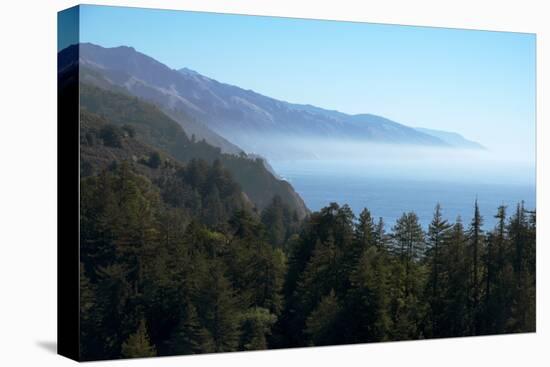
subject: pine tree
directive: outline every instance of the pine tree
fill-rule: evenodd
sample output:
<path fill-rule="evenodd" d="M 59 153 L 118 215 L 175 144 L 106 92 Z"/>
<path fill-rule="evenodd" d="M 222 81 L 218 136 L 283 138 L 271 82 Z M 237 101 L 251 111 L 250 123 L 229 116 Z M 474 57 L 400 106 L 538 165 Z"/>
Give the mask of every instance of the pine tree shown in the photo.
<path fill-rule="evenodd" d="M 176 354 L 186 354 L 205 353 L 212 352 L 214 348 L 212 337 L 206 329 L 200 325 L 199 318 L 195 307 L 189 300 L 185 301 L 186 309 L 183 317 L 174 331 L 170 339 L 171 353 Z"/>
<path fill-rule="evenodd" d="M 277 318 L 265 308 L 253 307 L 243 314 L 241 329 L 243 330 L 241 337 L 240 346 L 241 350 L 257 350 L 268 349 L 267 337 L 271 334 L 271 329 Z"/>
<path fill-rule="evenodd" d="M 427 240 L 427 263 L 430 268 L 430 272 L 428 278 L 428 301 L 431 312 L 431 332 L 436 335 L 440 334 L 439 325 L 439 320 L 442 316 L 444 299 L 442 296 L 441 281 L 442 258 L 445 244 L 448 236 L 448 232 L 451 225 L 445 220 L 442 217 L 440 204 L 438 203 L 435 208 L 433 218 L 429 226 Z"/>
<path fill-rule="evenodd" d="M 297 290 L 304 312 L 308 313 L 321 299 L 325 295 L 332 289 L 333 290 L 339 286 L 340 272 L 339 263 L 341 252 L 336 245 L 333 237 L 331 236 L 324 242 L 318 242 L 314 252 L 303 273 L 299 282 Z"/>
<path fill-rule="evenodd" d="M 405 281 L 406 291 L 407 295 L 411 288 L 411 282 L 414 263 L 422 257 L 424 252 L 424 233 L 418 219 L 417 215 L 412 212 L 404 213 L 397 221 L 393 229 L 394 230 L 393 239 L 393 253 L 397 255 L 402 263 L 405 267 Z"/>
<path fill-rule="evenodd" d="M 360 245 L 363 250 L 370 246 L 375 244 L 376 235 L 375 232 L 376 228 L 370 212 L 366 207 L 360 214 L 359 217 L 358 223 L 356 227 L 355 236 L 356 240 Z"/>
<path fill-rule="evenodd" d="M 432 336 L 439 337 L 460 336 L 468 334 L 471 323 L 469 317 L 469 296 L 470 264 L 468 256 L 468 240 L 465 233 L 461 218 L 459 216 L 449 232 L 448 244 L 444 253 L 444 265 L 441 267 L 446 271 L 447 284 L 443 289 L 444 293 L 442 297 L 446 300 L 443 315 L 443 320 L 441 320 L 438 330 L 439 331 Z"/>
<path fill-rule="evenodd" d="M 309 336 L 312 345 L 327 345 L 339 343 L 339 335 L 336 329 L 339 319 L 341 310 L 336 296 L 334 290 L 331 290 L 328 295 L 322 298 L 318 306 L 308 317 L 306 323 L 306 329 L 305 333 Z"/>
<path fill-rule="evenodd" d="M 534 216 L 532 220 L 533 229 L 530 229 L 527 213 L 523 202 L 517 205 L 516 212 L 509 222 L 509 235 L 512 247 L 512 265 L 514 273 L 514 285 L 512 295 L 511 315 L 508 321 L 507 329 L 526 332 L 535 330 L 535 324 L 536 304 L 535 300 L 536 288 L 536 284 L 534 268 L 535 261 Z"/>
<path fill-rule="evenodd" d="M 283 245 L 287 235 L 286 231 L 285 214 L 285 207 L 280 196 L 276 195 L 269 206 L 263 210 L 261 218 L 262 222 L 266 228 L 269 242 L 274 246 L 278 246 L 279 247 Z"/>
<path fill-rule="evenodd" d="M 482 216 L 480 214 L 478 203 L 476 198 L 474 210 L 474 216 L 471 222 L 468 233 L 470 251 L 471 261 L 471 278 L 470 282 L 471 296 L 471 304 L 470 308 L 471 318 L 471 323 L 470 330 L 473 335 L 477 335 L 480 330 L 480 326 L 481 322 L 480 318 L 481 314 L 480 312 L 481 286 L 480 277 L 482 272 L 480 259 L 482 255 L 484 237 L 482 228 L 483 220 Z"/>
<path fill-rule="evenodd" d="M 505 325 L 504 321 L 509 307 L 506 301 L 506 295 L 509 291 L 510 284 L 506 281 L 506 261 L 508 250 L 508 245 L 506 229 L 506 206 L 499 206 L 498 211 L 495 217 L 499 221 L 492 232 L 488 234 L 486 242 L 485 265 L 485 293 L 484 328 L 486 333 L 503 333 Z"/>
<path fill-rule="evenodd" d="M 201 322 L 212 337 L 213 347 L 213 352 L 223 352 L 234 351 L 238 347 L 239 337 L 239 323 L 240 315 L 237 300 L 235 296 L 235 292 L 230 283 L 224 274 L 224 265 L 217 261 L 211 261 L 208 267 L 208 273 L 201 282 L 198 298 L 197 311 L 201 320 Z"/>
<path fill-rule="evenodd" d="M 144 319 L 141 319 L 138 328 L 135 333 L 131 334 L 128 338 L 122 345 L 121 352 L 121 356 L 124 358 L 136 358 L 151 357 L 156 356 L 156 349 L 150 342 L 147 332 L 146 324 Z"/>
<path fill-rule="evenodd" d="M 346 305 L 343 317 L 346 322 L 347 337 L 351 339 L 347 342 L 361 342 L 382 341 L 387 337 L 390 321 L 388 313 L 389 301 L 388 299 L 389 289 L 388 283 L 390 275 L 388 268 L 386 252 L 382 249 L 371 247 L 364 252 L 350 277 L 350 282 L 351 286 L 346 295 Z"/>
<path fill-rule="evenodd" d="M 374 242 L 376 247 L 380 249 L 386 250 L 387 249 L 388 237 L 386 234 L 385 229 L 385 225 L 384 221 L 382 217 L 379 217 L 378 223 L 376 225 L 374 231 Z"/>

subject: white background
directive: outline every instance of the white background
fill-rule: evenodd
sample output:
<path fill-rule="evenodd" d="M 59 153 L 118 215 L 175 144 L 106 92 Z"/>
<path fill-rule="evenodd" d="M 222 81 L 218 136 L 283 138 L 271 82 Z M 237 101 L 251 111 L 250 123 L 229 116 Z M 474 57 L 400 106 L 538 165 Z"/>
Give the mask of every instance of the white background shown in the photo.
<path fill-rule="evenodd" d="M 50 0 L 35 1 L 5 0 L 1 4 L 0 35 L 0 271 L 0 366 L 41 366 L 70 365 L 75 363 L 55 354 L 56 330 L 56 98 L 56 11 L 78 4 L 74 1 Z M 247 1 L 226 0 L 172 1 L 166 0 L 120 1 L 95 1 L 99 4 L 123 5 L 328 19 L 530 32 L 537 32 L 538 110 L 538 165 L 537 188 L 538 244 L 537 334 L 412 342 L 390 343 L 294 350 L 238 353 L 111 362 L 101 362 L 105 365 L 128 366 L 170 366 L 184 364 L 188 366 L 291 366 L 380 365 L 391 366 L 399 364 L 430 366 L 550 366 L 549 264 L 550 260 L 548 201 L 549 148 L 543 143 L 550 141 L 548 122 L 550 47 L 549 10 L 543 9 L 546 1 L 418 0 L 354 1 L 340 0 L 328 2 L 291 0 Z"/>

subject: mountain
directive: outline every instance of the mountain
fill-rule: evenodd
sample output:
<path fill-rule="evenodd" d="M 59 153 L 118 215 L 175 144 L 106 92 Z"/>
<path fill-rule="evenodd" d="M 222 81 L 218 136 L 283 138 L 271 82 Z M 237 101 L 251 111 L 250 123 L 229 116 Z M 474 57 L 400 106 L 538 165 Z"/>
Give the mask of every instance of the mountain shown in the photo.
<path fill-rule="evenodd" d="M 81 137 L 81 145 L 86 147 L 81 151 L 89 163 L 85 168 L 93 173 L 114 161 L 125 160 L 147 166 L 152 158 L 155 151 L 167 161 L 176 161 L 175 166 L 188 167 L 198 160 L 214 166 L 218 165 L 230 175 L 229 181 L 234 181 L 244 195 L 235 206 L 245 207 L 248 200 L 257 211 L 263 210 L 277 197 L 300 219 L 306 217 L 308 210 L 303 201 L 288 182 L 278 179 L 267 170 L 262 159 L 251 159 L 243 153 L 238 155 L 223 153 L 220 148 L 212 145 L 203 140 L 198 140 L 188 136 L 182 127 L 187 125 L 188 121 L 182 119 L 183 123 L 176 122 L 155 105 L 121 91 L 100 88 L 94 85 L 88 84 L 80 79 L 79 88 L 82 130 L 90 134 Z M 78 81 L 77 75 L 82 76 L 82 71 L 78 74 L 78 65 L 73 61 L 62 62 L 71 58 L 61 52 L 59 56 L 59 85 L 61 89 L 68 88 Z M 109 144 L 113 149 L 105 149 L 105 141 L 113 141 Z M 221 187 L 216 195 L 222 195 L 225 189 Z M 133 135 L 132 140 L 124 139 L 128 135 Z M 103 141 L 103 144 L 93 144 L 94 141 Z M 105 131 L 101 128 L 102 124 L 108 127 Z M 205 194 L 199 190 L 195 195 Z"/>
<path fill-rule="evenodd" d="M 321 153 L 324 141 L 350 141 L 360 143 L 386 143 L 446 147 L 453 146 L 440 138 L 379 116 L 367 114 L 352 115 L 308 105 L 293 104 L 265 96 L 250 90 L 219 82 L 187 68 L 175 70 L 127 46 L 108 48 L 86 43 L 80 45 L 81 80 L 100 87 L 121 90 L 156 104 L 164 112 L 181 125 L 187 133 L 221 148 L 223 152 L 235 154 L 242 148 L 248 153 L 254 153 L 270 158 L 305 158 L 316 157 Z M 304 141 L 317 141 L 321 144 L 310 145 L 303 144 Z"/>
<path fill-rule="evenodd" d="M 465 138 L 461 135 L 457 133 L 423 128 L 416 128 L 417 131 L 430 135 L 437 138 L 454 147 L 460 148 L 471 149 L 486 149 L 483 145 Z"/>
<path fill-rule="evenodd" d="M 195 118 L 192 113 L 193 107 L 185 100 L 170 90 L 171 81 L 178 74 L 155 60 L 137 52 L 131 47 L 104 48 L 90 44 L 81 44 L 79 52 L 80 76 L 81 81 L 118 92 L 125 92 L 156 104 L 161 110 L 181 125 L 190 137 L 194 135 L 197 140 L 204 140 L 210 144 L 220 148 L 224 153 L 239 154 L 244 151 L 210 129 L 203 123 Z M 75 52 L 70 48 L 77 48 L 76 44 L 60 52 L 61 54 Z M 179 88 L 186 88 L 184 85 Z"/>

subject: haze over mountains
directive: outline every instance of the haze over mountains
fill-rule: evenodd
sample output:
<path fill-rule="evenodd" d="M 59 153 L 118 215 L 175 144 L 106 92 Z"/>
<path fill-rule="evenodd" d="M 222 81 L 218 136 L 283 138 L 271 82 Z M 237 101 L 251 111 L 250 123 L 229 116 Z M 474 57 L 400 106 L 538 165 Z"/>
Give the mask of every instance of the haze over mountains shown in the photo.
<path fill-rule="evenodd" d="M 476 149 L 484 149 L 486 148 L 477 142 L 469 140 L 465 138 L 461 135 L 457 133 L 438 130 L 422 128 L 416 128 L 416 130 L 421 132 L 438 138 L 442 140 L 446 143 L 453 146 L 458 147 Z"/>
<path fill-rule="evenodd" d="M 188 134 L 220 148 L 226 153 L 238 154 L 243 150 L 248 153 L 260 154 L 270 159 L 303 159 L 319 157 L 326 153 L 326 145 L 344 146 L 348 143 L 363 145 L 394 144 L 428 147 L 474 149 L 483 148 L 478 143 L 470 141 L 455 133 L 414 128 L 371 114 L 350 115 L 313 106 L 288 103 L 231 85 L 222 83 L 185 68 L 174 70 L 150 57 L 126 46 L 107 48 L 88 43 L 80 45 L 81 81 L 106 89 L 122 91 L 154 103 L 164 112 L 180 124 Z"/>

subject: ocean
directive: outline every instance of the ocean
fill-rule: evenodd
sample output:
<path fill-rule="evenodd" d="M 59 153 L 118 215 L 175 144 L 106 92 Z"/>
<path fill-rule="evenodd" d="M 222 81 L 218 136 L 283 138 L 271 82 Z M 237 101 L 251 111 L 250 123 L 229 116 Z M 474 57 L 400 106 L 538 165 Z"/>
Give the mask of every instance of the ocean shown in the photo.
<path fill-rule="evenodd" d="M 406 175 L 402 178 L 395 174 L 380 174 L 370 169 L 333 161 L 271 161 L 270 163 L 279 176 L 288 181 L 301 196 L 310 210 L 316 211 L 335 201 L 340 205 L 349 204 L 357 217 L 363 208 L 367 207 L 375 218 L 383 217 L 387 232 L 404 212 L 415 211 L 426 230 L 431 220 L 436 203 L 440 203 L 444 218 L 453 223 L 459 215 L 466 226 L 472 219 L 476 197 L 483 217 L 485 230 L 493 229 L 496 223 L 495 215 L 500 205 L 507 205 L 507 216 L 514 214 L 517 203 L 524 201 L 526 209 L 535 209 L 536 200 L 534 178 L 532 184 L 527 182 L 513 183 L 491 182 L 491 180 L 464 177 L 458 180 L 455 175 L 446 180 L 445 176 L 434 179 L 421 175 L 417 178 Z"/>

